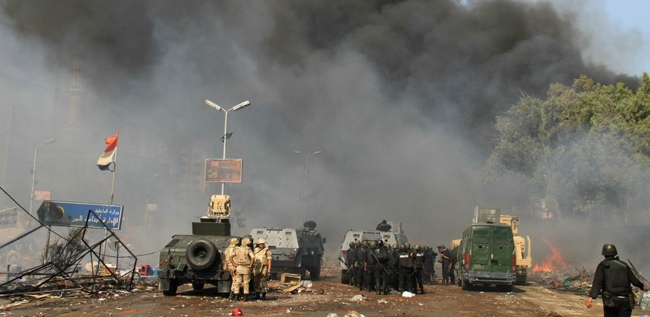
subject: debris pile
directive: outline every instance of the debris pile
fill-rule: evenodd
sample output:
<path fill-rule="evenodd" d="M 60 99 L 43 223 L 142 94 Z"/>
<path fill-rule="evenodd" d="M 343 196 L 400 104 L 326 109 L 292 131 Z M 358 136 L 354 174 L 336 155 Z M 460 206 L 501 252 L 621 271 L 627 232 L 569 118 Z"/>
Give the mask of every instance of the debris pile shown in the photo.
<path fill-rule="evenodd" d="M 588 293 L 592 285 L 593 272 L 589 272 L 584 268 L 579 269 L 575 268 L 573 269 L 555 270 L 551 270 L 534 272 L 529 274 L 529 280 L 548 287 L 557 290 L 581 293 Z"/>

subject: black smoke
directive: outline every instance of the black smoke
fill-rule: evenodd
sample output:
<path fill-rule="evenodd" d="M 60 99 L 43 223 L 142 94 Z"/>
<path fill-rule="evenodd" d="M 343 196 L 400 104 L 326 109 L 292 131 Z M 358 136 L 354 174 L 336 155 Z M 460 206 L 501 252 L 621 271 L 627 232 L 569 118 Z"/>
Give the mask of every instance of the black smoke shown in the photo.
<path fill-rule="evenodd" d="M 202 142 L 210 155 L 220 158 L 223 115 L 202 103 L 207 98 L 227 108 L 248 99 L 253 105 L 229 115 L 229 130 L 235 132 L 228 142 L 228 157 L 244 158 L 244 183 L 225 186 L 233 198 L 233 211 L 247 214 L 247 227 L 264 225 L 295 226 L 304 223 L 304 213 L 318 221 L 318 229 L 331 237 L 329 250 L 336 249 L 337 237 L 347 228 L 370 228 L 381 219 L 401 221 L 413 240 L 425 240 L 424 245 L 437 245 L 456 237 L 471 218 L 474 204 L 502 204 L 481 196 L 479 171 L 492 145 L 494 116 L 503 113 L 524 93 L 543 98 L 550 83 L 570 84 L 583 73 L 604 84 L 622 81 L 634 88 L 639 80 L 583 59 L 587 34 L 580 33 L 574 15 L 558 12 L 550 3 L 503 0 L 464 2 L 451 0 L 359 1 L 114 1 L 60 1 L 6 0 L 2 8 L 17 37 L 40 43 L 49 69 L 69 70 L 73 60 L 83 60 L 84 80 L 95 102 L 83 103 L 81 113 L 92 119 L 98 109 L 103 120 L 93 120 L 93 138 L 106 137 L 120 127 L 124 140 L 137 139 L 140 147 L 161 147 L 160 164 L 170 167 L 187 141 Z M 318 189 L 318 196 L 304 204 L 295 198 L 302 185 L 304 159 L 292 151 L 322 153 L 309 159 L 308 185 Z M 203 214 L 209 193 L 219 191 L 215 185 L 197 201 L 188 201 L 181 221 Z M 116 196 L 136 205 L 143 203 L 132 189 L 136 180 L 119 185 Z M 184 200 L 178 193 L 168 193 L 169 199 Z M 160 172 L 151 168 L 139 180 Z"/>

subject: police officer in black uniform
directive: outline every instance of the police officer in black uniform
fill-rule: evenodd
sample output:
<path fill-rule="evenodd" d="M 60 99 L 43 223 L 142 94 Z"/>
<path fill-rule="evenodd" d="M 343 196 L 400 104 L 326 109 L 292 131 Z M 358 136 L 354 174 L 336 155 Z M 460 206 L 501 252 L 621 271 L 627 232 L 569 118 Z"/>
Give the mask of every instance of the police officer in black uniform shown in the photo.
<path fill-rule="evenodd" d="M 399 255 L 399 292 L 406 291 L 413 292 L 412 282 L 413 280 L 413 257 L 414 255 L 412 251 L 408 242 L 401 244 Z"/>
<path fill-rule="evenodd" d="M 399 288 L 399 252 L 400 246 L 396 243 L 392 245 L 392 246 L 389 252 L 390 259 L 388 264 L 389 270 L 388 282 L 391 288 L 397 291 Z"/>
<path fill-rule="evenodd" d="M 375 269 L 378 264 L 378 261 L 375 252 L 377 248 L 377 241 L 369 241 L 369 248 L 366 254 L 366 260 L 364 270 L 364 289 L 367 291 L 372 291 L 375 287 Z"/>
<path fill-rule="evenodd" d="M 625 262 L 619 260 L 616 248 L 613 244 L 608 243 L 603 245 L 602 255 L 606 258 L 598 264 L 586 304 L 586 308 L 591 308 L 593 299 L 597 298 L 602 291 L 603 304 L 605 317 L 630 317 L 634 304 L 634 298 L 630 284 L 643 289 L 644 291 L 648 291 L 648 286 L 639 280 Z"/>
<path fill-rule="evenodd" d="M 353 286 L 356 286 L 355 270 L 354 265 L 356 247 L 354 242 L 350 242 L 349 244 L 349 248 L 346 252 L 345 263 L 348 269 L 349 279 L 349 284 Z"/>
<path fill-rule="evenodd" d="M 364 286 L 364 270 L 366 254 L 366 250 L 361 241 L 357 240 L 355 242 L 356 249 L 355 247 L 355 265 L 354 263 L 355 270 L 356 286 L 359 290 L 363 290 Z"/>
<path fill-rule="evenodd" d="M 424 294 L 422 272 L 424 265 L 425 257 L 422 248 L 418 243 L 414 247 L 414 257 L 413 261 L 414 273 L 414 280 L 413 284 L 415 293 L 417 293 L 419 287 L 421 292 L 419 293 Z"/>
<path fill-rule="evenodd" d="M 388 253 L 384 245 L 383 240 L 379 239 L 377 242 L 377 247 L 374 251 L 374 255 L 378 262 L 375 268 L 374 276 L 375 278 L 375 284 L 376 294 L 378 295 L 382 294 L 386 295 L 388 291 L 388 283 L 387 279 L 388 275 L 388 263 L 390 258 Z"/>

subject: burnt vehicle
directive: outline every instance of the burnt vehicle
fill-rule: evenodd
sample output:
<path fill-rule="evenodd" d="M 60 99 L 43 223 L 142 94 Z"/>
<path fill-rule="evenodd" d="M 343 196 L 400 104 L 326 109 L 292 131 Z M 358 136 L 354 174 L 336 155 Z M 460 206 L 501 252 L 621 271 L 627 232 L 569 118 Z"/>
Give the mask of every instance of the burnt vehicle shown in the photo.
<path fill-rule="evenodd" d="M 179 234 L 172 236 L 172 240 L 161 250 L 158 274 L 159 280 L 159 289 L 165 296 L 172 296 L 176 294 L 178 286 L 188 283 L 192 284 L 193 289 L 198 290 L 202 289 L 205 284 L 211 284 L 215 286 L 219 293 L 229 293 L 232 281 L 231 274 L 223 268 L 223 262 L 227 260 L 223 258 L 224 251 L 229 245 L 231 238 L 238 238 L 230 235 L 231 225 L 229 221 L 230 211 L 230 195 L 212 195 L 208 209 L 208 215 L 201 218 L 199 222 L 192 222 L 192 234 Z"/>
<path fill-rule="evenodd" d="M 322 257 L 324 253 L 324 243 L 326 243 L 326 238 L 322 237 L 319 232 L 315 230 L 316 222 L 312 221 L 307 221 L 303 224 L 303 228 L 253 228 L 250 234 L 255 242 L 258 238 L 263 238 L 266 242 L 266 246 L 270 249 L 272 256 L 272 269 L 271 274 L 275 276 L 282 273 L 293 273 L 300 274 L 301 278 L 305 278 L 308 270 L 310 279 L 315 280 L 320 279 L 320 274 L 322 263 Z"/>

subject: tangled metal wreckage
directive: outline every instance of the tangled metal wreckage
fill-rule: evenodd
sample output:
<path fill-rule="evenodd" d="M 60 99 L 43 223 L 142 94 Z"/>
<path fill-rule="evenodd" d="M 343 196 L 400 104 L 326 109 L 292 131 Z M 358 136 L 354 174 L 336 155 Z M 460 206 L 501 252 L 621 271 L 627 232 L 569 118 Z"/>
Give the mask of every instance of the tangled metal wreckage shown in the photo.
<path fill-rule="evenodd" d="M 0 188 L 0 238 L 10 240 L 0 242 L 0 266 L 3 262 L 6 266 L 0 268 L 0 297 L 20 294 L 50 292 L 84 292 L 95 294 L 108 288 L 130 291 L 133 287 L 136 270 L 137 258 L 119 238 L 111 228 L 101 221 L 99 216 L 92 210 L 88 210 L 85 225 L 71 229 L 67 237 L 59 235 L 41 219 L 38 219 L 14 200 L 1 186 Z M 90 244 L 89 222 L 95 224 L 90 227 L 104 230 L 104 238 Z M 117 259 L 123 259 L 127 263 L 133 263 L 132 269 L 122 274 L 117 269 Z M 106 245 L 118 253 L 114 258 L 116 265 L 107 264 Z M 43 241 L 46 233 L 47 241 L 40 256 L 35 241 Z M 58 236 L 57 243 L 50 244 L 50 235 Z M 128 255 L 119 256 L 118 250 L 124 249 Z M 4 207 L 13 201 L 14 207 Z"/>

